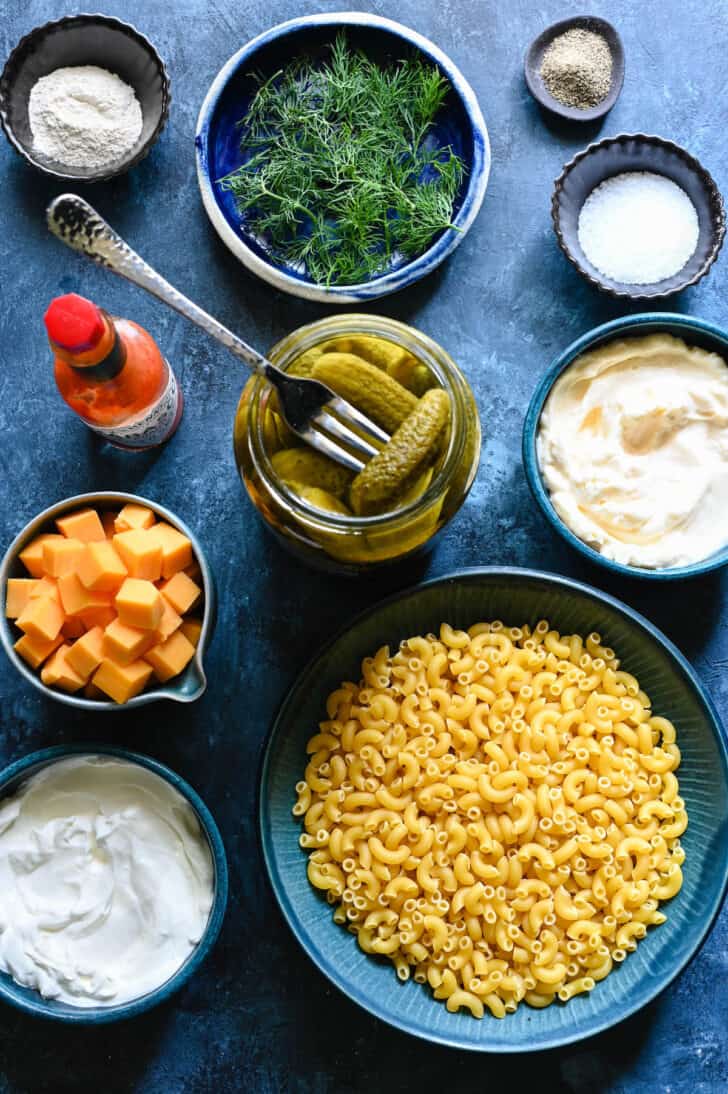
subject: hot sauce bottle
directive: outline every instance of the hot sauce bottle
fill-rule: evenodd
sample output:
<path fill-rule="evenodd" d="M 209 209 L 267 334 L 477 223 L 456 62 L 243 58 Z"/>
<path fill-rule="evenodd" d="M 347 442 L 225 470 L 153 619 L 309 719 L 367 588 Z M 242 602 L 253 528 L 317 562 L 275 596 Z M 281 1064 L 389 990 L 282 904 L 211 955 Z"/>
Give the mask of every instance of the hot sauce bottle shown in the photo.
<path fill-rule="evenodd" d="M 137 451 L 159 446 L 170 438 L 179 424 L 183 409 L 183 396 L 171 368 L 148 332 L 130 320 L 111 316 L 86 298 L 73 293 L 53 299 L 43 319 L 55 358 L 54 368 L 56 384 L 65 402 L 92 430 L 118 448 Z"/>

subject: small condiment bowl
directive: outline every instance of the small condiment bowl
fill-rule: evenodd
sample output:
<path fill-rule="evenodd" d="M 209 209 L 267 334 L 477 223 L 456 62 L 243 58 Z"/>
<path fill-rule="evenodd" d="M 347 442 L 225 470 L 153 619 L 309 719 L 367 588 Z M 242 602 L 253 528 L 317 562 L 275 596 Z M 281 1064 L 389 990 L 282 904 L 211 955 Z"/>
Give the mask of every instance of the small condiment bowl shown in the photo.
<path fill-rule="evenodd" d="M 228 871 L 225 849 L 215 820 L 195 790 L 171 769 L 151 757 L 122 748 L 93 744 L 57 746 L 37 751 L 11 764 L 0 773 L 0 802 L 15 793 L 28 778 L 43 768 L 69 757 L 104 755 L 140 765 L 170 784 L 190 804 L 208 841 L 214 869 L 214 889 L 212 906 L 204 933 L 187 959 L 169 979 L 151 992 L 122 1004 L 102 1007 L 79 1007 L 45 998 L 35 989 L 20 985 L 9 974 L 0 972 L 0 999 L 29 1014 L 75 1025 L 98 1025 L 134 1017 L 165 1001 L 185 985 L 198 970 L 217 940 L 225 914 L 228 897 Z"/>
<path fill-rule="evenodd" d="M 0 642 L 13 665 L 34 687 L 47 697 L 78 709 L 99 712 L 131 710 L 162 699 L 188 703 L 195 701 L 205 692 L 207 682 L 202 660 L 213 634 L 216 618 L 216 593 L 212 573 L 198 539 L 186 524 L 160 504 L 140 496 L 121 492 L 94 492 L 74 496 L 58 502 L 41 512 L 26 525 L 9 546 L 0 565 Z M 5 590 L 8 578 L 29 576 L 18 555 L 37 534 L 57 531 L 54 520 L 67 513 L 86 507 L 94 507 L 102 510 L 119 509 L 128 502 L 148 507 L 161 519 L 166 521 L 190 539 L 195 558 L 201 569 L 204 598 L 204 608 L 199 642 L 193 658 L 182 673 L 165 684 L 150 687 L 124 704 L 94 700 L 46 686 L 41 680 L 39 672 L 32 669 L 12 648 L 20 633 L 4 614 Z"/>
<path fill-rule="evenodd" d="M 683 148 L 659 136 L 640 134 L 622 134 L 590 145 L 567 164 L 555 182 L 551 208 L 553 225 L 559 245 L 570 262 L 589 283 L 612 297 L 637 301 L 661 298 L 679 292 L 696 283 L 708 273 L 720 250 L 725 234 L 725 212 L 722 197 L 713 178 L 701 164 Z M 586 199 L 596 187 L 607 179 L 626 172 L 652 172 L 669 178 L 687 194 L 696 210 L 699 224 L 699 236 L 695 251 L 683 268 L 671 277 L 652 284 L 627 284 L 608 278 L 592 265 L 582 250 L 578 236 L 579 215 Z"/>
<path fill-rule="evenodd" d="M 552 389 L 559 377 L 583 354 L 609 342 L 659 333 L 670 334 L 688 343 L 718 354 L 728 363 L 728 331 L 704 320 L 683 314 L 652 312 L 622 317 L 594 328 L 573 342 L 554 360 L 537 385 L 526 413 L 522 439 L 522 456 L 525 474 L 534 499 L 551 526 L 569 545 L 590 561 L 615 574 L 660 582 L 668 582 L 697 576 L 728 565 L 728 543 L 717 553 L 691 564 L 657 569 L 626 565 L 609 559 L 575 535 L 556 510 L 543 477 L 538 457 L 537 442 L 542 412 Z"/>
<path fill-rule="evenodd" d="M 170 102 L 169 78 L 164 63 L 151 42 L 132 25 L 110 16 L 95 14 L 78 14 L 39 26 L 23 37 L 10 54 L 0 77 L 0 120 L 9 142 L 28 163 L 51 177 L 80 182 L 94 182 L 106 180 L 126 172 L 145 157 L 159 136 L 167 120 Z M 37 80 L 62 67 L 73 67 L 83 65 L 94 65 L 111 71 L 133 88 L 142 110 L 143 122 L 142 131 L 134 147 L 120 160 L 87 170 L 47 159 L 34 148 L 28 113 L 29 95 Z"/>
<path fill-rule="evenodd" d="M 223 243 L 249 271 L 279 290 L 307 299 L 330 303 L 363 303 L 406 288 L 432 272 L 463 240 L 479 212 L 485 193 L 490 169 L 491 155 L 487 129 L 474 90 L 449 57 L 428 39 L 400 23 L 370 13 L 353 11 L 307 15 L 276 25 L 246 44 L 227 61 L 215 78 L 200 109 L 195 137 L 198 181 L 206 213 Z M 443 147 L 449 145 L 463 160 L 466 170 L 454 208 L 451 227 L 440 233 L 423 253 L 359 284 L 327 285 L 313 280 L 299 269 L 274 263 L 264 241 L 245 230 L 232 191 L 222 191 L 217 181 L 241 165 L 238 122 L 245 113 L 257 86 L 256 75 L 271 79 L 292 59 L 304 53 L 321 54 L 344 29 L 351 44 L 376 60 L 389 60 L 414 55 L 439 68 L 451 87 L 430 137 Z"/>
<path fill-rule="evenodd" d="M 624 52 L 620 36 L 612 24 L 601 18 L 587 15 L 574 17 L 557 22 L 548 27 L 535 38 L 527 51 L 524 62 L 524 73 L 527 86 L 535 100 L 548 111 L 570 121 L 593 122 L 605 116 L 615 103 L 622 89 L 625 67 Z M 565 105 L 551 95 L 540 74 L 544 53 L 555 39 L 566 32 L 575 29 L 594 32 L 606 40 L 612 59 L 612 68 L 610 88 L 606 97 L 594 107 L 582 109 Z"/>

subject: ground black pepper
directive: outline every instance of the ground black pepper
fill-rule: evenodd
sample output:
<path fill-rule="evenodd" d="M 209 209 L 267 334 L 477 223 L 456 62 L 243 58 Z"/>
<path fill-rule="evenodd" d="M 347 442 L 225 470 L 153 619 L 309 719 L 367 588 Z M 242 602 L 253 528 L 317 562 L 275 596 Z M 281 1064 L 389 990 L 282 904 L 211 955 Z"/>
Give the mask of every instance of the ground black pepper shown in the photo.
<path fill-rule="evenodd" d="M 607 97 L 611 84 L 612 58 L 608 42 L 599 34 L 588 30 L 573 28 L 556 37 L 545 50 L 540 69 L 541 78 L 551 95 L 563 105 L 580 109 L 586 109 L 596 106 Z"/>

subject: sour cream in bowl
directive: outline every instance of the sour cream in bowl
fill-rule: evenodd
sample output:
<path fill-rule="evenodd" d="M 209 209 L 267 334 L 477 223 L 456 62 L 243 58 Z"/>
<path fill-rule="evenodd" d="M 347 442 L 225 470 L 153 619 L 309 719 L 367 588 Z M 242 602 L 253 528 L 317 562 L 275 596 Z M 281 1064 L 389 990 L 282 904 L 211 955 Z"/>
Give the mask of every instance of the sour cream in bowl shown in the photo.
<path fill-rule="evenodd" d="M 526 416 L 523 446 L 524 466 L 533 495 L 555 529 L 584 555 L 614 571 L 648 578 L 671 579 L 701 573 L 728 562 L 728 336 L 718 328 L 691 317 L 665 314 L 633 316 L 599 327 L 574 343 L 560 356 L 538 386 Z"/>
<path fill-rule="evenodd" d="M 227 895 L 227 873 L 224 851 L 215 823 L 194 791 L 169 769 L 143 756 L 121 750 L 83 747 L 50 749 L 27 757 L 0 776 L 0 996 L 22 1009 L 67 1021 L 98 1023 L 129 1016 L 162 1001 L 190 977 L 210 949 L 220 929 Z"/>

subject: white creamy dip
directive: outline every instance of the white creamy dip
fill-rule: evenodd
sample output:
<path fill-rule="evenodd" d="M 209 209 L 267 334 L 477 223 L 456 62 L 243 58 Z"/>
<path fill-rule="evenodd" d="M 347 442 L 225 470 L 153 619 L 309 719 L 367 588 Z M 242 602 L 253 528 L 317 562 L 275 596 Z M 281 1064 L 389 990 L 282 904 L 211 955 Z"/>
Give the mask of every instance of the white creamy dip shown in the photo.
<path fill-rule="evenodd" d="M 540 468 L 555 509 L 574 534 L 608 558 L 627 565 L 654 568 L 681 566 L 704 559 L 728 543 L 728 368 L 722 358 L 664 333 L 609 343 L 580 357 L 556 381 L 542 412 L 537 445 Z"/>
<path fill-rule="evenodd" d="M 107 756 L 85 755 L 54 762 L 29 778 L 14 796 L 0 803 L 0 968 L 21 984 L 38 990 L 43 996 L 81 1007 L 116 1005 L 140 997 L 164 983 L 185 961 L 205 931 L 213 899 L 213 866 L 209 844 L 190 805 L 166 780 L 137 764 Z"/>

